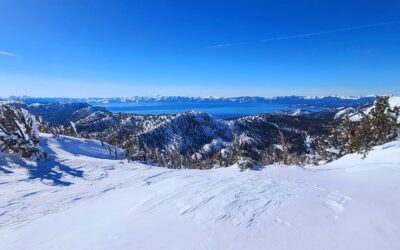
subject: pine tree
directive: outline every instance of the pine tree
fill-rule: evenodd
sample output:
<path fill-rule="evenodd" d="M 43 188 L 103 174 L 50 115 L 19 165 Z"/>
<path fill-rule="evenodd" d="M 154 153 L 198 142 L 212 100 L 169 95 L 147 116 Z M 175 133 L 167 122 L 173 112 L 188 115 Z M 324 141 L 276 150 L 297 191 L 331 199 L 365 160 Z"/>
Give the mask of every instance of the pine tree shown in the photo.
<path fill-rule="evenodd" d="M 332 134 L 329 139 L 331 140 L 331 146 L 338 150 L 338 156 L 342 156 L 346 154 L 355 152 L 356 150 L 354 146 L 354 140 L 356 132 L 356 125 L 355 123 L 351 121 L 349 117 L 346 117 L 334 130 Z"/>
<path fill-rule="evenodd" d="M 355 136 L 353 137 L 351 142 L 353 151 L 356 152 L 364 154 L 365 158 L 367 154 L 372 148 L 376 144 L 374 140 L 374 132 L 372 128 L 372 119 L 367 115 L 363 114 L 363 116 L 361 120 L 359 125 L 356 129 Z"/>
<path fill-rule="evenodd" d="M 398 108 L 394 109 L 391 108 L 389 102 L 389 96 L 382 96 L 378 97 L 374 106 L 370 113 L 371 119 L 371 124 L 373 132 L 373 137 L 374 143 L 378 145 L 386 143 L 393 140 L 397 137 L 397 126 Z"/>
<path fill-rule="evenodd" d="M 282 148 L 283 158 L 283 164 L 285 164 L 289 165 L 291 160 L 290 154 L 290 150 L 291 146 L 287 141 L 284 136 L 281 130 L 279 130 L 280 143 Z"/>
<path fill-rule="evenodd" d="M 342 141 L 338 141 L 339 144 L 346 149 L 345 152 L 348 153 L 356 152 L 363 153 L 365 157 L 372 148 L 374 146 L 383 144 L 393 140 L 398 136 L 398 131 L 397 118 L 399 114 L 399 108 L 391 108 L 389 102 L 389 97 L 385 96 L 377 97 L 377 99 L 374 106 L 368 114 L 360 113 L 362 117 L 357 126 L 345 132 L 342 137 Z M 342 126 L 351 126 L 352 122 L 344 121 Z"/>
<path fill-rule="evenodd" d="M 389 102 L 389 97 L 385 96 L 377 97 L 377 98 L 373 107 L 369 113 L 359 112 L 362 120 L 353 122 L 348 116 L 340 122 L 332 131 L 331 135 L 327 137 L 319 139 L 317 143 L 317 151 L 322 158 L 328 160 L 332 160 L 343 155 L 356 152 L 364 154 L 364 158 L 367 154 L 374 146 L 384 144 L 397 138 L 399 129 L 398 127 L 397 120 L 399 116 L 399 107 L 391 108 Z"/>

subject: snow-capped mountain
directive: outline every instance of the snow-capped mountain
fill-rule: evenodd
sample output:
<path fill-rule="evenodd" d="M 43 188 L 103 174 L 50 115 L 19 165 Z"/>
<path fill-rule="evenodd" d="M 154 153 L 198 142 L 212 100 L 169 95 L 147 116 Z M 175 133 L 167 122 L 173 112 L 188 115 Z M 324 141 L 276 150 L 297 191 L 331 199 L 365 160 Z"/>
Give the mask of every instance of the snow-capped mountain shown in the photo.
<path fill-rule="evenodd" d="M 281 96 L 269 98 L 253 96 L 231 97 L 197 97 L 175 96 L 156 96 L 152 97 L 144 96 L 124 97 L 102 98 L 39 98 L 23 96 L 24 97 L 17 97 L 13 97 L 5 98 L 5 100 L 15 100 L 30 104 L 39 103 L 75 103 L 79 102 L 95 104 L 114 103 L 183 103 L 187 104 L 206 103 L 262 103 L 281 104 L 301 106 L 310 106 L 317 105 L 323 107 L 335 108 L 343 106 L 345 107 L 369 105 L 375 100 L 375 96 L 360 96 L 356 97 L 348 96 L 322 96 L 318 97 L 302 96 Z"/>

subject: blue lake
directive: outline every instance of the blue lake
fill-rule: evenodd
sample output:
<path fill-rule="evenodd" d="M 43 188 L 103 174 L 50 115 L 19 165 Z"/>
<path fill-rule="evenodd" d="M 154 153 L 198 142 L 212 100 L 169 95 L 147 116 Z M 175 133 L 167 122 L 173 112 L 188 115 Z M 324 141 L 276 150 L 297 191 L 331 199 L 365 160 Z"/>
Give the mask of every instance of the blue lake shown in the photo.
<path fill-rule="evenodd" d="M 174 114 L 192 110 L 206 112 L 218 118 L 231 118 L 264 113 L 271 113 L 280 110 L 295 110 L 300 108 L 312 111 L 320 111 L 324 108 L 310 107 L 301 107 L 293 105 L 272 104 L 264 103 L 190 103 L 116 103 L 91 103 L 92 105 L 104 107 L 113 112 L 118 112 L 140 114 L 148 114 L 152 115 L 167 114 Z"/>

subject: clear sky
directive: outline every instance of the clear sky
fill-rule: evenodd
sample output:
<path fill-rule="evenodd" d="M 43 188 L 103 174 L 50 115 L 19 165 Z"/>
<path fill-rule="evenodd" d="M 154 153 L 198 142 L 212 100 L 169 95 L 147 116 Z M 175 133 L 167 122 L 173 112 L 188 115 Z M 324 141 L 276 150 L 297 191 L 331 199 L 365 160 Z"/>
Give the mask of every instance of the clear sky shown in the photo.
<path fill-rule="evenodd" d="M 0 96 L 16 95 L 80 97 L 85 96 L 97 96 L 101 97 L 147 95 L 235 96 L 248 95 L 268 96 L 283 95 L 337 95 L 400 94 L 400 0 L 338 0 L 332 1 L 312 0 L 225 0 L 135 0 L 127 1 L 47 0 L 0 0 Z"/>

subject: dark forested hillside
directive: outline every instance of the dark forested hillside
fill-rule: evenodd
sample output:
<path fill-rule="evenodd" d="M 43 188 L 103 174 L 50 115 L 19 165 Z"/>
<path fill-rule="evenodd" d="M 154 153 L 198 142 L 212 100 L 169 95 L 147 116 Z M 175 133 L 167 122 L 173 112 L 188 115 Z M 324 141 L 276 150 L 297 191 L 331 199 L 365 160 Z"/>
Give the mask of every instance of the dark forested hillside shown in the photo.
<path fill-rule="evenodd" d="M 33 104 L 22 104 L 22 107 L 27 110 L 33 115 L 40 116 L 51 125 L 65 125 L 70 123 L 70 121 L 75 121 L 80 119 L 96 111 L 100 110 L 105 111 L 106 109 L 99 107 L 95 107 L 90 105 L 86 103 L 50 103 L 42 104 L 37 103 Z"/>
<path fill-rule="evenodd" d="M 304 163 L 313 161 L 314 146 L 313 142 L 316 137 L 326 134 L 331 121 L 326 119 L 319 119 L 281 115 L 256 115 L 226 121 L 215 118 L 206 113 L 196 112 L 187 112 L 175 115 L 161 115 L 157 116 L 125 114 L 117 114 L 101 111 L 97 111 L 85 117 L 74 122 L 74 128 L 81 137 L 92 138 L 104 141 L 126 149 L 128 159 L 144 161 L 175 168 L 180 167 L 209 168 L 216 166 L 226 166 L 245 161 L 247 165 L 264 165 L 276 162 L 283 162 L 287 164 Z"/>

